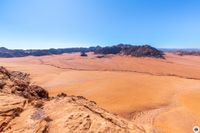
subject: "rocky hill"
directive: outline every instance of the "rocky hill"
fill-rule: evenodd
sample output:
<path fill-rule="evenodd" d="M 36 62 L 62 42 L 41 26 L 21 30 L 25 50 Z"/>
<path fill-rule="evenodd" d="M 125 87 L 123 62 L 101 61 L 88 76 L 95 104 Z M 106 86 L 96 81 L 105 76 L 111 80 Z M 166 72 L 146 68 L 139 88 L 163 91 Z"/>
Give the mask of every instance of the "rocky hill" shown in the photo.
<path fill-rule="evenodd" d="M 115 46 L 98 48 L 95 50 L 95 54 L 115 54 L 128 55 L 138 57 L 149 57 L 160 58 L 164 58 L 164 54 L 163 52 L 158 50 L 155 48 L 148 45 L 139 46 L 129 45 L 120 44 Z"/>
<path fill-rule="evenodd" d="M 14 133 L 12 132 L 21 133 L 98 133 L 152 133 L 157 133 L 154 129 L 149 127 L 147 128 L 142 125 L 137 125 L 132 122 L 110 113 L 103 109 L 97 106 L 95 102 L 87 100 L 87 99 L 81 96 L 67 96 L 66 94 L 62 93 L 55 97 L 49 97 L 47 91 L 41 87 L 36 85 L 33 85 L 30 81 L 29 75 L 24 73 L 13 71 L 9 71 L 3 67 L 0 67 L 0 128 L 0 132 L 7 133 Z"/>

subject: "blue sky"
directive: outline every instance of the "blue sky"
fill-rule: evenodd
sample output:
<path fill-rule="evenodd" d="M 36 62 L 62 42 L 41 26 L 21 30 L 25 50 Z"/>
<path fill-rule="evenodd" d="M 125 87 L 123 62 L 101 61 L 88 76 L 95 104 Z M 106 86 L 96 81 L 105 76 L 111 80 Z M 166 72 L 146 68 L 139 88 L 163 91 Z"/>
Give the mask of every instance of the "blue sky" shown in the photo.
<path fill-rule="evenodd" d="M 22 48 L 26 49 L 33 48 L 48 48 L 55 47 L 53 48 L 69 47 L 103 45 L 101 46 L 112 45 L 120 43 L 139 44 L 149 44 L 156 47 L 163 48 L 200 48 L 200 0 L 0 0 L 0 46 L 4 46 L 10 48 Z"/>

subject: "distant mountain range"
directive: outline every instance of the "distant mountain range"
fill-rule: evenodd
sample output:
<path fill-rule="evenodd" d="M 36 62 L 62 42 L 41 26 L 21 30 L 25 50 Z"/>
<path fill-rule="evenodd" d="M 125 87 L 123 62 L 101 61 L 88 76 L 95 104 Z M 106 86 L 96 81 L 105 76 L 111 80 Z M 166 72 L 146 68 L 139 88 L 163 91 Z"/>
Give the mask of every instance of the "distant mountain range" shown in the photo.
<path fill-rule="evenodd" d="M 184 49 L 158 49 L 165 52 L 167 52 L 174 53 L 181 56 L 188 55 L 200 56 L 200 49 L 196 48 L 188 48 Z"/>
<path fill-rule="evenodd" d="M 164 58 L 164 54 L 162 51 L 148 45 L 143 45 L 139 46 L 126 44 L 118 44 L 118 45 L 103 47 L 98 46 L 94 47 L 84 48 L 66 48 L 52 49 L 54 48 L 49 49 L 45 49 L 41 50 L 42 49 L 32 50 L 13 49 L 8 49 L 4 47 L 0 47 L 0 57 L 10 58 L 13 57 L 35 56 L 40 56 L 58 54 L 68 53 L 79 52 L 83 53 L 89 52 L 93 52 L 96 54 L 117 54 L 133 56 L 138 57 L 149 57 L 160 58 Z"/>
<path fill-rule="evenodd" d="M 158 49 L 164 52 L 170 52 L 183 51 L 193 52 L 197 51 L 195 52 L 200 52 L 200 48 L 160 48 Z"/>
<path fill-rule="evenodd" d="M 42 56 L 46 55 L 59 54 L 67 53 L 80 52 L 91 52 L 95 50 L 96 48 L 97 47 L 83 48 L 67 48 L 53 49 L 55 48 L 47 49 L 37 49 L 31 50 L 33 49 L 28 50 L 16 49 L 8 49 L 4 47 L 0 47 L 0 57 L 5 57 L 9 58 L 12 57 L 16 57 L 33 56 Z"/>

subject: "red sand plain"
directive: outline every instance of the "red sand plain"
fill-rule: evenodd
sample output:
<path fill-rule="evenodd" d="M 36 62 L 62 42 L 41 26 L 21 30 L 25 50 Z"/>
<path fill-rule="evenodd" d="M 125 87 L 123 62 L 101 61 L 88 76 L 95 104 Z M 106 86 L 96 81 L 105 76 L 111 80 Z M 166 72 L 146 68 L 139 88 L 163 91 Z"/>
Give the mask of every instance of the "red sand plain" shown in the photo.
<path fill-rule="evenodd" d="M 88 57 L 80 57 L 78 52 L 71 54 L 56 55 L 37 57 L 7 58 L 0 58 L 0 65 L 4 66 L 12 70 L 17 70 L 30 73 L 33 82 L 47 89 L 52 96 L 56 95 L 61 92 L 64 92 L 70 95 L 80 95 L 94 101 L 103 108 L 111 112 L 118 114 L 139 124 L 145 125 L 147 127 L 152 125 L 165 133 L 187 133 L 192 132 L 192 127 L 195 125 L 200 125 L 200 56 L 180 56 L 168 53 L 165 55 L 166 59 L 142 58 L 138 58 L 126 56 L 110 55 L 104 58 L 98 58 L 90 52 Z"/>

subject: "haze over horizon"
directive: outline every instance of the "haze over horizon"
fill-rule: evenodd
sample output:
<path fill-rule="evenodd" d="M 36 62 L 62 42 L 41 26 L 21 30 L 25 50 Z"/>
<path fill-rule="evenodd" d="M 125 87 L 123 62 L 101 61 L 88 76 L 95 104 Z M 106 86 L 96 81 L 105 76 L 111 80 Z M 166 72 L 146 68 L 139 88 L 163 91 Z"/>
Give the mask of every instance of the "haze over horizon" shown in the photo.
<path fill-rule="evenodd" d="M 200 1 L 196 0 L 191 1 L 189 0 L 164 0 L 166 1 L 160 0 L 109 0 L 111 1 L 103 0 L 99 1 L 87 0 L 29 0 L 30 1 L 22 0 L 2 0 L 0 3 L 0 47 L 6 47 L 12 49 L 33 49 L 56 48 L 79 47 L 85 47 L 98 45 L 103 46 L 115 45 L 120 43 L 135 44 L 137 45 L 148 44 L 158 48 L 200 48 L 200 40 L 199 36 L 200 30 L 200 8 L 199 10 Z"/>

